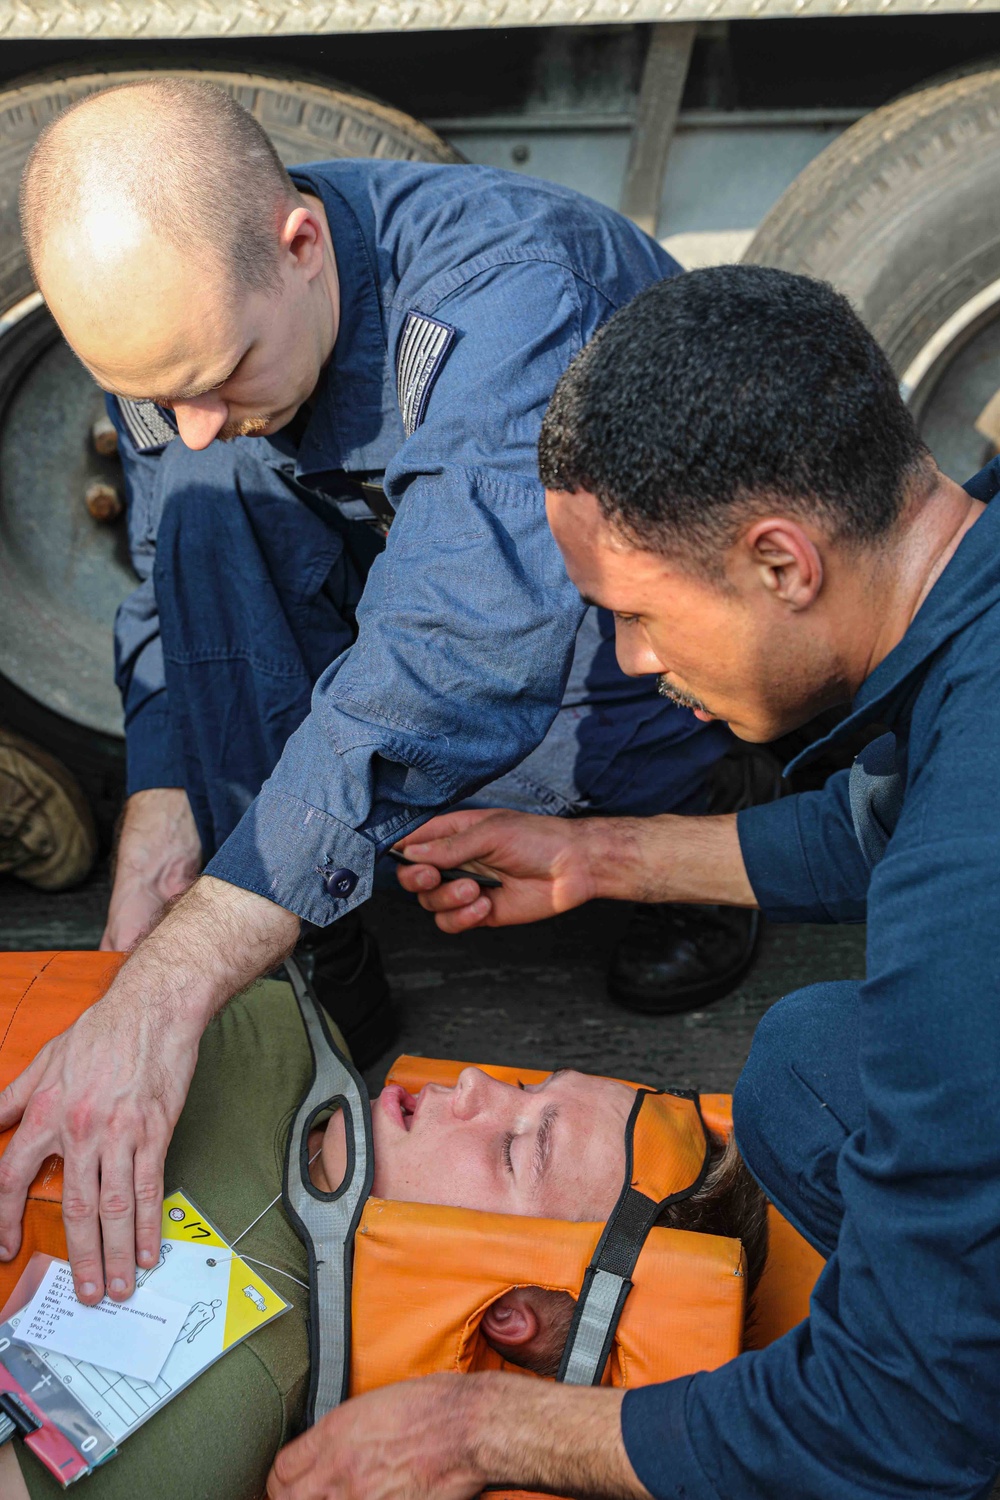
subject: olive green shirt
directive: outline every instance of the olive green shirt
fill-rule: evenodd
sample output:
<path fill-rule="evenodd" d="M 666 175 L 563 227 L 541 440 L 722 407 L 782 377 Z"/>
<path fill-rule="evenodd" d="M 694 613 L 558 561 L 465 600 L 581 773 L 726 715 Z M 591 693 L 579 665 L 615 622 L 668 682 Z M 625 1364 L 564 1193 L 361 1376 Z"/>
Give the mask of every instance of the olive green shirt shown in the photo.
<path fill-rule="evenodd" d="M 116 1457 L 80 1484 L 81 1500 L 260 1500 L 276 1451 L 300 1430 L 308 1379 L 307 1290 L 270 1266 L 306 1282 L 306 1253 L 278 1202 L 238 1244 L 238 1252 L 254 1260 L 255 1269 L 294 1305 L 290 1311 L 226 1354 L 123 1443 Z M 229 1242 L 235 1239 L 280 1192 L 289 1124 L 312 1076 L 309 1045 L 290 985 L 265 980 L 234 1000 L 205 1032 L 193 1082 L 167 1157 L 166 1191 L 183 1190 Z M 31 1500 L 52 1500 L 66 1492 L 19 1442 L 16 1449 Z"/>

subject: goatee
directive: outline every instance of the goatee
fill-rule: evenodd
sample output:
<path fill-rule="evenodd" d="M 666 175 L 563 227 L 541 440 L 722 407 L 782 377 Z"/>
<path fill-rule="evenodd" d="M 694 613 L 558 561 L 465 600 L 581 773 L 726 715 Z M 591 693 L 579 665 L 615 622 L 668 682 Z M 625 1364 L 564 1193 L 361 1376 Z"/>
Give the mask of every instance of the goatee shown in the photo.
<path fill-rule="evenodd" d="M 227 421 L 216 437 L 218 441 L 227 442 L 240 437 L 251 437 L 264 435 L 270 423 L 271 418 L 259 415 L 231 422 Z"/>

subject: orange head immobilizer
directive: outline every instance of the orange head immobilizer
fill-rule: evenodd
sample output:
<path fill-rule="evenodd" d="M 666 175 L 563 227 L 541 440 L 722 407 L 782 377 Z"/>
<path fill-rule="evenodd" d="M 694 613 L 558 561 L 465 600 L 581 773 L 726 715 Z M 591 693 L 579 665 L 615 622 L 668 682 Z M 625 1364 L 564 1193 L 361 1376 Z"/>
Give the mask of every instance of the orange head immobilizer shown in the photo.
<path fill-rule="evenodd" d="M 742 1248 L 738 1240 L 656 1226 L 664 1205 L 695 1190 L 707 1168 L 708 1130 L 725 1135 L 731 1128 L 729 1096 L 658 1092 L 632 1083 L 637 1097 L 629 1118 L 626 1177 L 608 1224 L 557 1221 L 367 1198 L 354 1237 L 349 1392 L 352 1396 L 407 1377 L 439 1371 L 515 1370 L 487 1344 L 480 1327 L 485 1310 L 515 1286 L 537 1286 L 571 1293 L 578 1305 L 559 1376 L 570 1381 L 632 1387 L 715 1368 L 744 1349 L 746 1276 Z M 48 1039 L 65 1029 L 102 994 L 122 960 L 121 955 L 66 953 L 0 955 L 0 1088 L 18 1075 Z M 807 1316 L 809 1294 L 823 1262 L 773 1210 L 768 1263 L 755 1299 L 755 1344 L 768 1343 Z M 28 1195 L 21 1250 L 13 1262 L 0 1266 L 0 1306 L 34 1251 L 65 1257 L 60 1159 L 45 1162 Z M 386 1078 L 416 1094 L 428 1081 L 452 1086 L 465 1064 L 403 1056 Z M 542 1082 L 548 1073 L 481 1065 L 488 1074 L 507 1082 Z M 0 1151 L 10 1136 L 0 1133 Z"/>

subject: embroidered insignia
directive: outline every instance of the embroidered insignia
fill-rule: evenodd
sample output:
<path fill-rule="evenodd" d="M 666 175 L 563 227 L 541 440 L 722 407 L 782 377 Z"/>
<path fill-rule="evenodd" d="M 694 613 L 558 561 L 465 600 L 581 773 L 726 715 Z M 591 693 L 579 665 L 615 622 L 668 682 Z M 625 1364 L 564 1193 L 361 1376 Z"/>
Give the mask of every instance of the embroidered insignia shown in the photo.
<path fill-rule="evenodd" d="M 397 395 L 406 435 L 411 437 L 423 419 L 431 387 L 456 336 L 456 329 L 428 316 L 411 312 L 406 319 L 397 354 Z"/>
<path fill-rule="evenodd" d="M 150 400 L 135 401 L 127 398 L 116 397 L 118 406 L 133 444 L 139 453 L 148 453 L 164 447 L 177 435 L 177 429 L 160 407 Z"/>

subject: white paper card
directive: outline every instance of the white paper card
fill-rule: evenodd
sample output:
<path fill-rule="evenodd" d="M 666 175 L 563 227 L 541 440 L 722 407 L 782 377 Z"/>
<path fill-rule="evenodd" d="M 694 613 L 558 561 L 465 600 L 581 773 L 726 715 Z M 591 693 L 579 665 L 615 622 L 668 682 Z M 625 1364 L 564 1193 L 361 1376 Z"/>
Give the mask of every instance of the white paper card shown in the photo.
<path fill-rule="evenodd" d="M 156 1381 L 189 1313 L 187 1305 L 140 1286 L 126 1303 L 117 1303 L 106 1297 L 94 1307 L 81 1304 L 76 1298 L 70 1266 L 67 1261 L 55 1260 L 49 1267 L 37 1291 L 18 1322 L 17 1341 L 82 1360 L 142 1381 Z"/>

